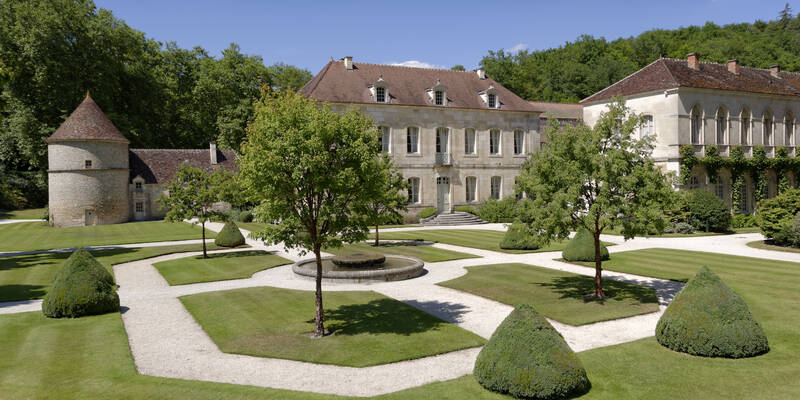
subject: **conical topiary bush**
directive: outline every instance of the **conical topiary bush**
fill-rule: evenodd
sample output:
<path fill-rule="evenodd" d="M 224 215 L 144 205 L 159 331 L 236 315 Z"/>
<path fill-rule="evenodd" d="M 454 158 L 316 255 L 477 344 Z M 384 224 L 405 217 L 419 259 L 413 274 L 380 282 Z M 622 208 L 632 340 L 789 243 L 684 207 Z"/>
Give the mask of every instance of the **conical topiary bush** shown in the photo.
<path fill-rule="evenodd" d="M 591 233 L 584 229 L 580 229 L 572 239 L 568 243 L 562 253 L 563 258 L 568 261 L 595 261 L 594 239 Z M 609 259 L 609 253 L 607 248 L 601 243 L 601 257 L 604 261 Z"/>
<path fill-rule="evenodd" d="M 532 306 L 523 304 L 518 306 L 499 326 L 478 356 L 474 369 L 474 375 L 480 384 L 487 389 L 519 398 L 538 399 L 555 399 L 585 393 L 590 387 L 586 373 L 580 361 L 561 336 Z"/>
<path fill-rule="evenodd" d="M 41 307 L 45 316 L 53 318 L 70 317 L 72 318 L 118 311 L 120 303 L 113 277 L 90 253 L 83 248 L 79 248 L 66 260 L 54 277 L 50 290 L 45 297 Z"/>
<path fill-rule="evenodd" d="M 540 248 L 536 235 L 531 232 L 527 225 L 519 221 L 515 221 L 508 229 L 500 243 L 500 248 L 504 249 L 523 250 L 535 250 Z"/>
<path fill-rule="evenodd" d="M 660 344 L 673 350 L 699 356 L 738 358 L 755 356 L 769 351 L 768 341 L 761 326 L 755 319 L 746 303 L 715 274 L 704 266 L 700 270 L 675 297 L 659 321 L 656 328 L 656 338 Z"/>
<path fill-rule="evenodd" d="M 215 239 L 215 245 L 223 247 L 237 247 L 242 245 L 246 242 L 244 237 L 241 233 L 237 225 L 232 221 L 230 221 L 225 224 L 223 228 L 218 234 Z"/>

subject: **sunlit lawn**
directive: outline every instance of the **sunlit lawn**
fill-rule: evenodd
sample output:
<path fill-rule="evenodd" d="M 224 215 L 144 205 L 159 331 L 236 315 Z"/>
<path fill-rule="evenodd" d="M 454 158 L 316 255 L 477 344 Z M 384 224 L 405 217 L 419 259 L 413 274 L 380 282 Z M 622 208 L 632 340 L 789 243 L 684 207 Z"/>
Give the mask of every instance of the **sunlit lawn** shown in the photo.
<path fill-rule="evenodd" d="M 259 250 L 231 252 L 211 254 L 205 259 L 200 255 L 159 262 L 153 265 L 170 285 L 179 285 L 193 283 L 245 278 L 249 278 L 256 272 L 277 266 L 292 263 L 291 260 Z"/>
<path fill-rule="evenodd" d="M 0 210 L 0 220 L 7 219 L 42 219 L 45 212 L 45 208 L 37 208 L 33 209 L 29 209 L 9 211 L 4 211 Z"/>
<path fill-rule="evenodd" d="M 333 254 L 347 254 L 359 252 L 391 254 L 410 256 L 419 258 L 425 262 L 438 262 L 478 257 L 474 255 L 442 249 L 436 248 L 428 244 L 415 244 L 412 242 L 384 242 L 376 247 L 372 241 L 366 242 L 347 244 L 340 248 L 332 248 L 324 249 L 324 251 Z"/>
<path fill-rule="evenodd" d="M 554 251 L 562 251 L 566 245 L 567 241 L 558 241 L 537 250 L 512 250 L 500 249 L 499 244 L 506 232 L 490 230 L 464 229 L 444 229 L 440 230 L 423 230 L 380 233 L 380 240 L 420 240 L 436 242 L 454 245 L 508 253 L 524 253 Z"/>

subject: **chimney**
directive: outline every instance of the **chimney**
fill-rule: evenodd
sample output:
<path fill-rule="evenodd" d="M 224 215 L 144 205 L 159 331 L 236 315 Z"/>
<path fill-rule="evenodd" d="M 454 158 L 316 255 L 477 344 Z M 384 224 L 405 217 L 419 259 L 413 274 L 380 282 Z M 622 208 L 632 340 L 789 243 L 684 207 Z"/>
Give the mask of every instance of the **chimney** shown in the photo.
<path fill-rule="evenodd" d="M 737 59 L 730 59 L 732 60 L 728 60 L 727 65 L 728 71 L 734 74 L 739 74 L 739 60 Z"/>
<path fill-rule="evenodd" d="M 486 79 L 486 76 L 485 71 L 483 68 L 479 68 L 475 70 L 475 71 L 480 79 L 482 80 Z"/>
<path fill-rule="evenodd" d="M 217 147 L 216 142 L 212 141 L 211 143 L 210 141 L 210 161 L 211 165 L 215 165 L 218 163 L 217 156 Z"/>
<path fill-rule="evenodd" d="M 772 77 L 776 78 L 780 78 L 779 74 L 781 70 L 780 66 L 778 65 L 774 65 L 770 66 L 770 73 Z"/>
<path fill-rule="evenodd" d="M 692 53 L 687 54 L 688 67 L 695 70 L 699 70 L 700 65 L 699 56 L 696 52 L 692 52 Z"/>
<path fill-rule="evenodd" d="M 353 70 L 353 65 L 352 56 L 346 56 L 342 59 L 344 60 L 344 65 L 347 71 L 348 70 Z"/>

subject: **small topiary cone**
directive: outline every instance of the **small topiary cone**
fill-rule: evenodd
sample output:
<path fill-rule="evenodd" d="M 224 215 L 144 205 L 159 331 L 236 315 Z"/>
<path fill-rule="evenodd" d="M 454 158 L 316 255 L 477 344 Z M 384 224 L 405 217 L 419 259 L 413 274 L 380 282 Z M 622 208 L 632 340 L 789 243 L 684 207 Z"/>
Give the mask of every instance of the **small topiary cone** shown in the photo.
<path fill-rule="evenodd" d="M 42 304 L 42 311 L 45 316 L 53 318 L 70 317 L 72 318 L 118 311 L 120 303 L 113 277 L 90 253 L 83 248 L 79 248 L 66 260 L 54 277 L 51 287 Z"/>
<path fill-rule="evenodd" d="M 241 233 L 237 225 L 232 221 L 230 221 L 225 224 L 223 228 L 216 237 L 215 242 L 217 246 L 225 247 L 229 247 L 231 248 L 240 246 L 245 244 L 246 241 L 244 237 Z"/>

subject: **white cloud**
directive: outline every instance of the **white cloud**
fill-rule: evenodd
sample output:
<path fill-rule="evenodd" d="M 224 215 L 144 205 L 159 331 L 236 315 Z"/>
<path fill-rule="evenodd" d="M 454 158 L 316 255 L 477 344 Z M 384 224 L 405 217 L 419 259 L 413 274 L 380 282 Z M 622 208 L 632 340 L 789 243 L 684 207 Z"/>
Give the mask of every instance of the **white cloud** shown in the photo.
<path fill-rule="evenodd" d="M 505 52 L 510 53 L 515 53 L 520 51 L 525 50 L 528 48 L 528 44 L 520 43 L 510 48 L 504 49 Z"/>
<path fill-rule="evenodd" d="M 388 64 L 398 66 L 403 66 L 417 68 L 442 69 L 446 69 L 446 67 L 442 65 L 438 65 L 416 60 L 407 60 L 409 61 L 397 62 L 393 61 Z"/>

